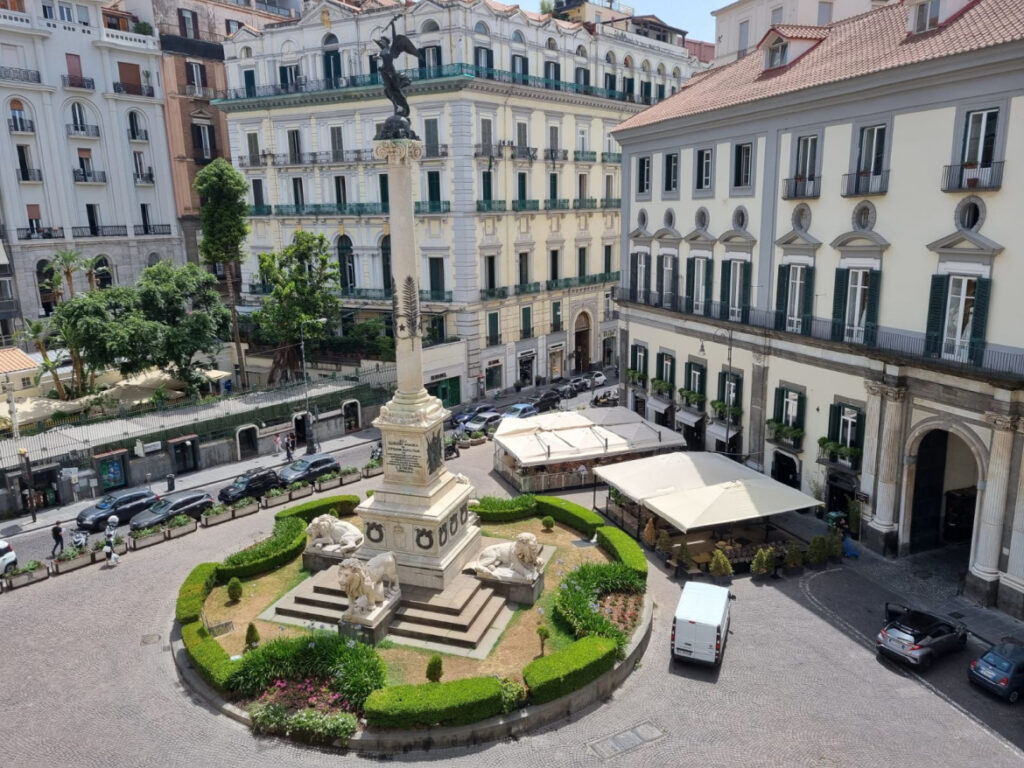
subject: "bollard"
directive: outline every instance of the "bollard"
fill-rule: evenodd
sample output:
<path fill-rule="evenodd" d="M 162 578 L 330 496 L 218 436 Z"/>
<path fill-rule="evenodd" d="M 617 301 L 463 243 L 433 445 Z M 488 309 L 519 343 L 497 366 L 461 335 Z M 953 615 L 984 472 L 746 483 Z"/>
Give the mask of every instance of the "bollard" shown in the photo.
<path fill-rule="evenodd" d="M 175 487 L 175 474 L 167 474 L 166 477 L 167 488 L 167 492 L 174 491 Z"/>

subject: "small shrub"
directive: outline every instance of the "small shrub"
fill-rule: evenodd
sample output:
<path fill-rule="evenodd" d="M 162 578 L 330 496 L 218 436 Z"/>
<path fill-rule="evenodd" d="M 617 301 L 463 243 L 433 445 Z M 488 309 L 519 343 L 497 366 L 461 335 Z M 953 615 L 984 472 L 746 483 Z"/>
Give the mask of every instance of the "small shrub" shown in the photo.
<path fill-rule="evenodd" d="M 773 568 L 775 560 L 775 554 L 772 548 L 761 547 L 757 552 L 753 558 L 750 567 L 752 573 L 759 575 L 764 575 L 770 572 Z"/>
<path fill-rule="evenodd" d="M 663 554 L 667 554 L 671 547 L 671 542 L 667 532 L 661 531 L 658 535 L 655 546 L 656 551 Z"/>
<path fill-rule="evenodd" d="M 374 496 L 374 490 L 371 489 L 366 492 L 366 498 L 368 499 Z"/>
<path fill-rule="evenodd" d="M 286 495 L 288 491 L 284 488 L 279 487 L 275 487 L 266 492 L 266 497 L 271 498 L 275 498 L 280 497 Z"/>
<path fill-rule="evenodd" d="M 553 517 L 549 515 L 543 517 L 541 522 L 543 527 L 546 532 L 551 532 L 555 525 L 555 521 Z"/>
<path fill-rule="evenodd" d="M 227 592 L 229 599 L 233 602 L 238 602 L 241 598 L 243 594 L 243 587 L 241 582 L 237 577 L 233 577 L 228 581 L 227 588 Z"/>
<path fill-rule="evenodd" d="M 828 556 L 831 558 L 841 558 L 843 555 L 843 535 L 837 530 L 833 529 L 829 534 L 827 545 Z"/>
<path fill-rule="evenodd" d="M 223 514 L 228 511 L 229 507 L 224 504 L 216 504 L 204 513 L 208 517 L 214 517 L 219 516 Z"/>
<path fill-rule="evenodd" d="M 477 439 L 484 438 L 485 436 L 484 432 L 478 430 L 470 433 L 470 439 Z"/>
<path fill-rule="evenodd" d="M 243 497 L 232 504 L 232 508 L 242 508 L 254 504 L 258 503 L 256 498 L 245 496 L 247 497 Z"/>
<path fill-rule="evenodd" d="M 364 466 L 366 469 L 370 469 L 377 468 L 382 466 L 382 459 L 372 459 L 368 461 Z"/>
<path fill-rule="evenodd" d="M 29 560 L 22 566 L 16 568 L 11 575 L 15 575 L 27 573 L 42 569 L 43 567 L 42 563 L 37 560 Z"/>
<path fill-rule="evenodd" d="M 592 538 L 597 528 L 603 524 L 602 518 L 592 511 L 572 502 L 557 497 L 543 496 L 535 496 L 536 501 L 537 515 L 551 515 L 556 520 L 578 531 L 587 538 Z"/>
<path fill-rule="evenodd" d="M 184 527 L 194 522 L 190 516 L 186 514 L 177 514 L 172 517 L 165 523 L 165 527 L 169 529 Z"/>
<path fill-rule="evenodd" d="M 487 496 L 481 497 L 478 504 L 474 509 L 481 521 L 489 523 L 498 523 L 518 521 L 536 515 L 536 501 L 532 495 L 527 494 L 510 499 L 504 499 Z"/>
<path fill-rule="evenodd" d="M 67 562 L 75 559 L 87 553 L 86 550 L 77 548 L 72 546 L 68 546 L 56 558 L 58 561 Z"/>
<path fill-rule="evenodd" d="M 546 642 L 550 636 L 550 630 L 545 625 L 541 624 L 535 629 L 540 641 L 540 655 L 544 655 L 544 647 Z"/>
<path fill-rule="evenodd" d="M 340 473 L 343 476 L 348 476 L 356 474 L 359 474 L 359 470 L 356 466 L 347 465 L 341 468 Z"/>
<path fill-rule="evenodd" d="M 305 481 L 296 481 L 288 485 L 288 491 L 296 491 L 301 490 L 308 487 L 309 483 Z"/>
<path fill-rule="evenodd" d="M 793 569 L 798 568 L 802 568 L 804 563 L 804 554 L 800 547 L 796 542 L 792 542 L 787 548 L 784 561 L 785 567 Z"/>
<path fill-rule="evenodd" d="M 336 479 L 340 476 L 340 473 L 332 471 L 322 474 L 317 477 L 317 481 L 321 482 L 325 482 Z"/>
<path fill-rule="evenodd" d="M 144 528 L 130 531 L 130 537 L 133 539 L 138 539 L 143 538 L 160 533 L 160 529 L 154 526 Z"/>
<path fill-rule="evenodd" d="M 814 536 L 809 543 L 807 551 L 807 559 L 810 564 L 815 565 L 819 565 L 825 562 L 828 557 L 828 543 L 823 536 Z"/>
<path fill-rule="evenodd" d="M 502 712 L 506 714 L 521 707 L 525 701 L 527 693 L 525 686 L 513 679 L 505 677 L 499 679 L 502 697 Z"/>
<path fill-rule="evenodd" d="M 530 662 L 524 669 L 523 675 L 530 692 L 531 701 L 537 705 L 559 698 L 584 686 L 614 667 L 616 658 L 616 643 L 609 638 L 592 636 L 582 638 L 563 650 Z"/>
<path fill-rule="evenodd" d="M 258 647 L 260 640 L 260 635 L 254 623 L 249 622 L 246 630 L 245 641 L 245 651 L 247 652 L 253 650 Z"/>
<path fill-rule="evenodd" d="M 426 677 L 428 681 L 435 683 L 439 683 L 443 675 L 443 661 L 441 655 L 435 654 L 429 658 L 426 670 Z"/>
<path fill-rule="evenodd" d="M 709 567 L 709 571 L 712 576 L 722 578 L 734 575 L 732 565 L 721 550 L 715 548 Z"/>
<path fill-rule="evenodd" d="M 502 687 L 498 680 L 492 676 L 460 679 L 443 683 L 392 686 L 373 692 L 365 703 L 365 718 L 370 726 L 393 728 L 406 728 L 439 725 L 463 725 L 479 721 L 500 713 L 503 707 Z"/>

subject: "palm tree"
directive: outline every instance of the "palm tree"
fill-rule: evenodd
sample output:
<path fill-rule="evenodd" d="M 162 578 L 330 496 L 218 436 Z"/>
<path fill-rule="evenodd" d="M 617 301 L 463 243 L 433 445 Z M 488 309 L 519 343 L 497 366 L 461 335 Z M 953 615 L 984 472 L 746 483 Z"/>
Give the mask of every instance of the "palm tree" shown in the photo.
<path fill-rule="evenodd" d="M 90 291 L 97 289 L 97 279 L 99 275 L 109 273 L 109 268 L 103 255 L 98 255 L 91 258 L 86 258 L 81 261 L 81 267 L 87 278 Z"/>
<path fill-rule="evenodd" d="M 50 264 L 54 272 L 54 275 L 62 275 L 67 284 L 69 298 L 74 299 L 75 293 L 73 281 L 75 272 L 79 271 L 82 267 L 82 255 L 80 251 L 69 249 L 64 249 L 56 251 Z"/>
<path fill-rule="evenodd" d="M 57 371 L 57 362 L 50 359 L 47 342 L 56 333 L 48 319 L 29 320 L 25 319 L 23 330 L 19 334 L 19 340 L 25 341 L 31 344 L 40 355 L 42 359 L 42 370 L 49 373 L 52 378 L 60 400 L 67 400 L 67 393 Z"/>

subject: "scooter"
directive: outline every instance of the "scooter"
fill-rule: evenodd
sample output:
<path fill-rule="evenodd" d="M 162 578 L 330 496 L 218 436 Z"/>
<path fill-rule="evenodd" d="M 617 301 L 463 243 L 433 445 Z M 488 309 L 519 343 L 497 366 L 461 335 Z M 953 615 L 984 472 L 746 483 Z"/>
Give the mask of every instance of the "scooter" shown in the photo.
<path fill-rule="evenodd" d="M 76 549 L 83 550 L 87 548 L 88 544 L 89 536 L 88 532 L 81 530 L 76 530 L 71 534 L 70 541 L 71 545 Z"/>
<path fill-rule="evenodd" d="M 382 460 L 382 443 L 378 442 L 371 451 L 370 460 Z"/>
<path fill-rule="evenodd" d="M 444 451 L 444 457 L 446 460 L 460 457 L 460 451 L 456 442 L 445 444 Z"/>

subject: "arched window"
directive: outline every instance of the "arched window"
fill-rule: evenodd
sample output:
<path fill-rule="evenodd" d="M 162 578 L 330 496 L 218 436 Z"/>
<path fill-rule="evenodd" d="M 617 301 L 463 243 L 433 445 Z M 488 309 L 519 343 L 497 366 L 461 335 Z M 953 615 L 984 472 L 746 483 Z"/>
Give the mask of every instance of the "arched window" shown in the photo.
<path fill-rule="evenodd" d="M 435 20 L 429 19 L 423 23 L 421 30 L 422 33 L 438 32 L 440 29 L 438 24 Z"/>
<path fill-rule="evenodd" d="M 100 289 L 105 289 L 113 286 L 113 273 L 107 256 L 100 256 L 95 261 L 96 286 Z"/>
<path fill-rule="evenodd" d="M 356 287 L 356 277 L 354 261 L 353 246 L 351 239 L 346 235 L 341 235 L 337 241 L 337 251 L 340 274 L 340 281 L 343 294 L 351 294 Z"/>
<path fill-rule="evenodd" d="M 484 22 L 480 21 L 476 23 L 474 29 L 474 33 L 482 35 L 489 35 L 489 30 L 487 26 Z"/>
<path fill-rule="evenodd" d="M 147 134 L 144 125 L 144 121 L 140 112 L 133 110 L 128 113 L 128 130 L 130 139 L 135 140 L 143 140 L 147 139 Z"/>
<path fill-rule="evenodd" d="M 672 74 L 672 77 L 678 80 L 681 76 L 680 70 L 678 67 L 674 67 Z"/>
<path fill-rule="evenodd" d="M 642 63 L 641 67 L 643 72 L 650 72 L 650 63 L 649 61 L 645 59 Z"/>
<path fill-rule="evenodd" d="M 512 42 L 519 44 L 525 44 L 525 39 L 523 35 L 519 30 L 515 30 L 512 34 Z"/>
<path fill-rule="evenodd" d="M 623 61 L 623 66 L 628 69 L 630 69 L 633 67 L 633 63 L 631 57 L 627 55 Z"/>
<path fill-rule="evenodd" d="M 252 57 L 252 48 L 248 46 L 243 46 L 240 50 L 239 57 L 243 59 L 247 59 Z"/>
<path fill-rule="evenodd" d="M 60 285 L 54 278 L 54 269 L 48 260 L 44 259 L 36 263 L 36 276 L 39 295 L 41 315 L 48 316 L 52 313 L 54 308 L 60 297 Z"/>
<path fill-rule="evenodd" d="M 160 261 L 160 256 L 155 252 L 151 252 L 147 258 L 147 267 L 156 266 Z"/>
<path fill-rule="evenodd" d="M 552 37 L 548 37 L 546 44 L 546 48 L 553 51 L 558 50 L 558 46 L 557 41 Z"/>
<path fill-rule="evenodd" d="M 342 75 L 341 59 L 340 55 L 338 38 L 333 34 L 329 34 L 324 37 L 322 45 L 324 50 L 323 55 L 323 61 L 324 79 L 329 83 L 335 83 Z"/>
<path fill-rule="evenodd" d="M 615 55 L 613 51 L 607 51 L 605 58 L 606 63 L 613 66 L 616 64 L 616 59 Z"/>
<path fill-rule="evenodd" d="M 579 45 L 576 50 L 576 55 L 580 57 L 586 57 L 587 53 L 586 49 L 583 45 Z"/>
<path fill-rule="evenodd" d="M 329 33 L 323 38 L 322 45 L 323 49 L 336 49 L 339 44 L 338 38 L 333 34 Z"/>
<path fill-rule="evenodd" d="M 27 115 L 22 102 L 17 99 L 10 100 L 10 110 L 11 130 L 24 132 L 33 130 L 33 126 Z"/>
<path fill-rule="evenodd" d="M 71 103 L 71 116 L 72 124 L 76 130 L 82 130 L 87 123 L 85 109 L 82 103 L 77 101 Z"/>
<path fill-rule="evenodd" d="M 389 296 L 393 289 L 391 267 L 391 257 L 390 236 L 386 235 L 381 238 L 380 244 L 380 248 L 382 267 L 382 272 L 383 286 L 385 291 Z"/>
<path fill-rule="evenodd" d="M 665 75 L 665 67 L 663 63 L 659 63 L 657 69 L 657 74 L 663 76 Z"/>

